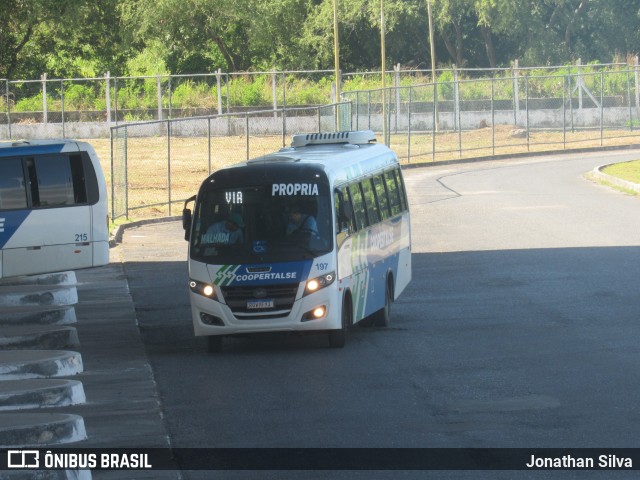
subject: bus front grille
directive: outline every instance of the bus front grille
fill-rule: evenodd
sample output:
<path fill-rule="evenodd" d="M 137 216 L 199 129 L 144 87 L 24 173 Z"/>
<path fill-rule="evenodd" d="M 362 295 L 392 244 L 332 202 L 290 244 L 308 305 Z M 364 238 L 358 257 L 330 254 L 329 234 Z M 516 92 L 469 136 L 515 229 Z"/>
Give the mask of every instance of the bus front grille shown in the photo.
<path fill-rule="evenodd" d="M 291 284 L 247 286 L 228 286 L 222 287 L 222 292 L 225 302 L 234 314 L 263 313 L 290 311 L 293 305 L 298 289 L 299 283 Z M 248 308 L 249 301 L 262 300 L 273 300 L 273 308 L 262 308 L 258 309 Z"/>

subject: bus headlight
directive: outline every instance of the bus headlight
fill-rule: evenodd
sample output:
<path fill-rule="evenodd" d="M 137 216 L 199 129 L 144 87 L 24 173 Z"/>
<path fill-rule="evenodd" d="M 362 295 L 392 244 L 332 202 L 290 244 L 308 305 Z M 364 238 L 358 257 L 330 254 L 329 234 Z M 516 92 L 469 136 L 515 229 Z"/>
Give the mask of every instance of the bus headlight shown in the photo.
<path fill-rule="evenodd" d="M 189 285 L 190 290 L 196 293 L 212 299 L 216 298 L 215 288 L 212 285 L 194 280 L 190 280 Z"/>
<path fill-rule="evenodd" d="M 326 306 L 322 305 L 315 308 L 305 313 L 302 317 L 301 321 L 303 322 L 321 319 L 321 318 L 325 317 L 327 310 Z"/>
<path fill-rule="evenodd" d="M 305 288 L 304 295 L 308 295 L 328 286 L 334 282 L 336 276 L 334 271 L 330 273 L 326 274 L 307 281 Z"/>

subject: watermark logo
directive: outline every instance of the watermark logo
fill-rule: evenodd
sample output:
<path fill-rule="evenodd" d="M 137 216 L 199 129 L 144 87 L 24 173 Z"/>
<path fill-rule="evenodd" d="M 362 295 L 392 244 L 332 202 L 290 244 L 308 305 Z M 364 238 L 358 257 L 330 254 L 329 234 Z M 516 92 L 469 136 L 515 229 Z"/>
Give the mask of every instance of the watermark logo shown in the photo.
<path fill-rule="evenodd" d="M 11 469 L 17 468 L 22 469 L 39 469 L 40 463 L 39 457 L 41 453 L 37 450 L 8 450 L 7 466 Z"/>

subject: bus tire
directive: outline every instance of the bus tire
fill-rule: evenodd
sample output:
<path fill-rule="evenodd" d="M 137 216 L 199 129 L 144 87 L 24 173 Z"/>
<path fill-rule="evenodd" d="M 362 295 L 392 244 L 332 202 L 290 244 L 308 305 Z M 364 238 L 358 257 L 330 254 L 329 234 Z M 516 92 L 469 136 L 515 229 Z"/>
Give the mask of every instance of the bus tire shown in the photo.
<path fill-rule="evenodd" d="M 335 348 L 342 348 L 345 346 L 348 329 L 352 323 L 352 311 L 350 297 L 345 295 L 342 306 L 341 317 L 341 328 L 336 330 L 331 330 L 328 334 L 330 347 Z"/>
<path fill-rule="evenodd" d="M 223 337 L 216 335 L 214 336 L 208 336 L 207 341 L 208 353 L 221 353 L 223 344 Z"/>
<path fill-rule="evenodd" d="M 393 284 L 392 277 L 389 275 L 387 278 L 385 292 L 385 303 L 382 309 L 379 310 L 372 315 L 373 319 L 373 325 L 380 327 L 387 327 L 390 323 L 391 305 L 393 301 Z"/>

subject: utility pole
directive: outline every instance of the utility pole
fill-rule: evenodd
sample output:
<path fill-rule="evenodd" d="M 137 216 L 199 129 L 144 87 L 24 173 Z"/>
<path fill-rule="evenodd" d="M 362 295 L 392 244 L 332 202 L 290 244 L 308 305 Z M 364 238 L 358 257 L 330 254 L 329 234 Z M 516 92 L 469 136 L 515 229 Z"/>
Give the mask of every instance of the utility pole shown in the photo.
<path fill-rule="evenodd" d="M 336 130 L 341 131 L 340 100 L 341 96 L 340 83 L 339 54 L 339 45 L 338 22 L 338 6 L 337 4 L 338 0 L 333 0 L 334 29 L 334 63 L 335 75 L 336 109 Z"/>
<path fill-rule="evenodd" d="M 386 82 L 385 78 L 386 70 L 385 36 L 385 27 L 384 4 L 384 0 L 381 0 L 380 4 L 381 16 L 381 51 L 382 73 L 382 98 L 383 106 L 382 110 L 383 120 L 383 143 L 387 145 L 387 113 L 386 90 Z"/>
<path fill-rule="evenodd" d="M 434 37 L 432 17 L 431 0 L 427 0 L 428 18 L 429 31 L 430 51 L 431 61 L 432 81 L 434 85 L 434 121 L 435 123 L 434 130 L 438 132 L 438 124 L 437 97 L 437 90 L 436 67 Z"/>

